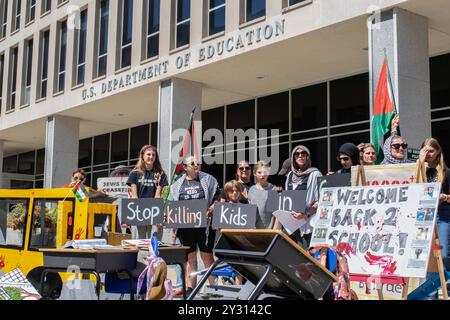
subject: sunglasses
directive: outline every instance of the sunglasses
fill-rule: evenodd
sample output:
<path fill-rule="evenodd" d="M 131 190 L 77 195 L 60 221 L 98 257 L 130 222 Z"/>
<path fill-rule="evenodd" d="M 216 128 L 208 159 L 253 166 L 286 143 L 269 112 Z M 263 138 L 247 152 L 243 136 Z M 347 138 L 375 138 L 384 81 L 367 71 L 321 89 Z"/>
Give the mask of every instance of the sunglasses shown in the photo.
<path fill-rule="evenodd" d="M 294 157 L 307 157 L 308 155 L 308 153 L 304 151 L 300 152 L 298 152 L 294 153 Z"/>
<path fill-rule="evenodd" d="M 241 171 L 247 171 L 251 169 L 250 167 L 239 167 L 238 169 Z"/>
<path fill-rule="evenodd" d="M 190 167 L 198 166 L 201 164 L 198 162 L 193 162 L 195 161 L 189 163 L 186 165 L 192 166 Z"/>
<path fill-rule="evenodd" d="M 405 151 L 408 147 L 408 144 L 404 143 L 402 144 L 392 144 L 391 147 L 392 148 L 396 150 L 400 150 L 398 149 L 403 148 Z"/>
<path fill-rule="evenodd" d="M 339 161 L 349 161 L 350 159 L 350 157 L 346 156 L 338 156 L 337 159 Z"/>
<path fill-rule="evenodd" d="M 73 180 L 76 181 L 82 181 L 86 178 L 80 177 L 73 177 Z"/>

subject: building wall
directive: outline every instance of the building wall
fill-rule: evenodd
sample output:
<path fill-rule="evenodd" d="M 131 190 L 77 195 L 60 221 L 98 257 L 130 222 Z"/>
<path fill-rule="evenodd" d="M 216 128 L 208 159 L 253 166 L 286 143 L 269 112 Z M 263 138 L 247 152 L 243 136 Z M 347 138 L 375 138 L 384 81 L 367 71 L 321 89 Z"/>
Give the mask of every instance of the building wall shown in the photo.
<path fill-rule="evenodd" d="M 1 111 L 0 130 L 12 127 L 34 119 L 42 118 L 83 104 L 90 103 L 116 93 L 174 76 L 182 72 L 200 67 L 281 41 L 366 14 L 373 1 L 367 0 L 322 0 L 306 1 L 289 9 L 286 0 L 266 0 L 266 16 L 248 23 L 243 20 L 244 0 L 226 0 L 226 20 L 225 33 L 228 37 L 243 33 L 248 29 L 256 29 L 261 26 L 272 25 L 274 29 L 276 24 L 282 21 L 290 26 L 285 33 L 265 39 L 248 48 L 225 51 L 223 55 L 202 61 L 195 60 L 188 66 L 176 67 L 178 59 L 183 58 L 187 52 L 198 52 L 211 37 L 205 37 L 205 0 L 192 0 L 190 12 L 191 20 L 189 45 L 174 49 L 174 1 L 161 1 L 161 16 L 159 46 L 159 56 L 153 59 L 147 59 L 142 56 L 143 44 L 144 0 L 134 0 L 132 35 L 133 34 L 131 67 L 123 68 L 118 67 L 120 37 L 117 31 L 121 24 L 119 17 L 121 0 L 110 0 L 108 46 L 107 79 L 119 81 L 124 74 L 132 76 L 134 71 L 143 70 L 142 65 L 153 66 L 159 70 L 164 70 L 143 81 L 132 83 L 124 88 L 101 94 L 103 79 L 96 79 L 93 71 L 95 64 L 93 57 L 97 49 L 94 45 L 96 34 L 96 21 L 94 13 L 98 11 L 98 2 L 86 0 L 61 1 L 53 0 L 51 11 L 41 15 L 43 1 L 36 1 L 36 19 L 26 24 L 26 11 L 28 1 L 21 1 L 22 6 L 19 30 L 12 33 L 10 26 L 4 39 L 0 43 L 0 53 L 5 52 L 5 61 L 9 61 L 10 48 L 18 46 L 18 56 L 19 62 L 23 61 L 24 51 L 24 40 L 32 38 L 34 42 L 31 93 L 30 103 L 28 107 L 17 100 L 12 111 L 7 111 L 4 106 Z M 74 40 L 77 36 L 78 30 L 71 28 L 73 16 L 77 19 L 78 8 L 88 11 L 85 80 L 83 85 L 74 85 Z M 58 22 L 68 19 L 67 45 L 67 59 L 65 89 L 64 93 L 54 93 L 55 79 L 56 55 Z M 40 84 L 38 77 L 39 46 L 42 41 L 40 31 L 50 29 L 50 36 L 48 93 L 46 99 L 37 99 L 36 94 Z M 407 0 L 378 0 L 380 10 L 406 1 Z M 22 93 L 22 64 L 19 63 L 17 78 L 18 93 Z M 13 11 L 13 1 L 9 0 L 8 5 L 9 27 Z M 91 88 L 97 92 L 96 96 L 86 97 L 82 92 L 89 94 Z M 3 86 L 3 95 L 7 97 L 7 87 Z M 5 74 L 10 70 L 6 63 Z M 223 37 L 224 33 L 219 33 L 217 37 Z"/>

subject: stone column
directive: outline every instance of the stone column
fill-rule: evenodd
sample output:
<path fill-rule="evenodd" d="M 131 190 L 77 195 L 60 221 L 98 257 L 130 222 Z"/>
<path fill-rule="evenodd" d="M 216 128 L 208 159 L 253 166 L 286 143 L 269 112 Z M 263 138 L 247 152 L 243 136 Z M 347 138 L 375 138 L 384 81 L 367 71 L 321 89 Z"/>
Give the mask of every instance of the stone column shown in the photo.
<path fill-rule="evenodd" d="M 173 132 L 178 129 L 187 129 L 190 115 L 192 111 L 193 107 L 197 107 L 194 115 L 194 120 L 201 121 L 202 84 L 195 82 L 175 78 L 161 82 L 159 90 L 160 93 L 159 98 L 158 133 L 158 146 L 161 163 L 170 180 L 175 166 L 172 160 L 177 161 L 178 154 L 172 154 L 172 148 L 181 143 L 181 137 L 172 136 Z M 201 127 L 198 122 L 196 127 L 197 137 L 201 139 Z M 200 151 L 201 149 L 201 141 L 197 140 Z"/>
<path fill-rule="evenodd" d="M 73 171 L 77 169 L 78 165 L 79 137 L 79 119 L 63 116 L 55 115 L 47 117 L 46 134 L 45 159 L 44 182 L 44 188 L 53 188 L 60 187 L 70 181 L 70 177 Z"/>
<path fill-rule="evenodd" d="M 375 94 L 380 72 L 386 52 L 393 88 L 395 100 L 400 116 L 400 126 L 401 134 L 412 148 L 419 148 L 424 139 L 431 136 L 431 112 L 430 91 L 428 25 L 427 18 L 399 8 L 394 8 L 383 13 L 379 16 L 375 16 L 369 29 L 369 59 L 371 112 L 372 112 Z"/>

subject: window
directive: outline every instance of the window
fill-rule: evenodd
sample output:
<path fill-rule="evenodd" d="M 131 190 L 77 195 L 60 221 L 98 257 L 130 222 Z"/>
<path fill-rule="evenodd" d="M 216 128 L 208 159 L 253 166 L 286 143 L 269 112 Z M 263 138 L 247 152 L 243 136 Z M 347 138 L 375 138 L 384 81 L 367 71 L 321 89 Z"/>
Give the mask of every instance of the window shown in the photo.
<path fill-rule="evenodd" d="M 93 73 L 98 77 L 106 75 L 107 67 L 108 36 L 109 14 L 109 0 L 101 0 L 99 5 L 97 22 L 98 24 L 98 29 L 97 53 L 97 59 L 96 72 Z"/>
<path fill-rule="evenodd" d="M 126 130 L 116 131 L 118 132 L 113 132 L 111 136 L 111 162 L 116 162 L 126 160 L 128 160 L 128 129 L 124 129 Z"/>
<path fill-rule="evenodd" d="M 57 63 L 56 64 L 57 68 L 56 71 L 55 92 L 59 92 L 64 91 L 65 87 L 66 62 L 67 40 L 67 20 L 58 23 L 58 34 L 56 54 Z"/>
<path fill-rule="evenodd" d="M 0 5 L 0 12 L 2 12 L 2 14 L 0 16 L 0 39 L 3 39 L 5 36 L 6 38 L 7 25 L 8 15 L 7 11 L 8 7 L 8 0 L 1 0 Z"/>
<path fill-rule="evenodd" d="M 18 55 L 18 47 L 16 46 L 15 48 L 11 48 L 10 50 L 10 54 L 9 65 L 11 66 L 9 74 L 9 98 L 7 107 L 7 111 L 16 109 L 15 108 L 16 98 L 17 79 Z"/>
<path fill-rule="evenodd" d="M 159 55 L 159 42 L 160 20 L 160 0 L 147 0 L 147 21 L 146 44 L 145 49 L 146 47 L 146 53 L 145 57 L 148 58 L 154 57 Z"/>
<path fill-rule="evenodd" d="M 1 111 L 3 100 L 3 87 L 4 69 L 4 54 L 1 54 L 0 57 L 0 113 Z"/>
<path fill-rule="evenodd" d="M 133 0 L 122 0 L 121 25 L 121 32 L 117 33 L 121 36 L 120 41 L 121 46 L 120 49 L 119 65 L 119 69 L 127 67 L 131 65 L 132 51 L 132 36 L 133 14 Z"/>
<path fill-rule="evenodd" d="M 9 156 L 4 158 L 3 161 L 3 172 L 10 173 L 17 173 L 17 169 L 18 159 L 17 155 L 13 155 L 15 156 Z"/>
<path fill-rule="evenodd" d="M 13 32 L 19 29 L 20 27 L 21 6 L 21 0 L 15 0 L 17 1 L 13 1 L 13 17 L 12 21 L 11 32 Z"/>
<path fill-rule="evenodd" d="M 176 8 L 175 16 L 176 20 L 175 31 L 175 48 L 181 47 L 190 43 L 190 0 L 176 0 L 176 5 L 175 10 Z"/>
<path fill-rule="evenodd" d="M 52 0 L 42 0 L 41 9 L 41 13 L 42 15 L 50 11 L 51 11 L 51 6 Z"/>
<path fill-rule="evenodd" d="M 369 100 L 369 88 L 368 84 L 369 82 L 368 73 L 358 75 L 336 80 L 330 82 L 331 119 L 331 125 L 338 125 L 360 121 L 368 121 L 370 118 L 369 111 L 370 113 Z"/>
<path fill-rule="evenodd" d="M 92 138 L 88 138 L 79 141 L 79 150 L 78 155 L 79 153 L 78 167 L 81 168 L 89 167 L 91 166 L 92 158 Z"/>
<path fill-rule="evenodd" d="M 21 174 L 34 175 L 35 173 L 35 151 L 31 151 L 31 152 L 22 153 L 18 155 L 18 173 Z"/>
<path fill-rule="evenodd" d="M 27 0 L 27 6 L 26 19 L 26 23 L 28 23 L 35 20 L 35 14 L 36 4 L 36 0 Z"/>
<path fill-rule="evenodd" d="M 96 165 L 105 164 L 109 162 L 110 139 L 110 134 L 102 134 L 104 135 L 95 136 L 94 139 L 94 165 Z"/>
<path fill-rule="evenodd" d="M 23 61 L 23 89 L 22 104 L 25 105 L 29 105 L 30 103 L 31 84 L 32 68 L 33 45 L 33 39 L 30 39 L 25 41 L 25 49 Z"/>
<path fill-rule="evenodd" d="M 142 146 L 148 144 L 150 139 L 149 135 L 150 129 L 148 124 L 144 125 L 143 125 L 136 127 L 131 128 L 130 150 L 130 157 L 131 159 L 135 159 L 139 158 L 139 152 Z"/>
<path fill-rule="evenodd" d="M 313 1 L 311 0 L 283 0 L 283 8 L 284 8 L 296 5 L 302 3 L 307 4 L 305 3 L 310 3 Z"/>
<path fill-rule="evenodd" d="M 44 174 L 45 160 L 45 148 L 37 150 L 36 155 L 36 165 L 35 174 L 38 175 Z"/>
<path fill-rule="evenodd" d="M 57 223 L 58 201 L 61 199 L 34 199 L 33 210 L 31 226 L 30 249 L 49 248 L 56 248 L 56 227 Z"/>
<path fill-rule="evenodd" d="M 74 57 L 76 59 L 75 68 L 75 85 L 79 85 L 84 83 L 85 77 L 86 53 L 86 47 L 87 25 L 87 10 L 85 10 L 80 13 L 80 29 L 76 30 L 75 43 L 74 49 L 76 53 Z"/>
<path fill-rule="evenodd" d="M 280 135 L 289 133 L 289 92 L 284 92 L 264 97 L 258 99 L 258 129 L 267 129 L 269 134 L 271 129 L 278 129 L 280 134 Z"/>
<path fill-rule="evenodd" d="M 450 70 L 450 54 L 445 54 L 430 59 L 430 76 L 431 98 L 431 108 L 436 109 L 450 107 L 450 79 L 449 75 L 448 70 Z"/>
<path fill-rule="evenodd" d="M 39 63 L 40 63 L 39 67 L 40 71 L 39 70 L 40 75 L 38 83 L 38 92 L 37 96 L 39 100 L 40 99 L 46 98 L 47 94 L 48 70 L 48 65 L 49 43 L 49 30 L 41 31 L 40 38 L 40 59 Z"/>
<path fill-rule="evenodd" d="M 0 246 L 9 246 L 23 248 L 24 244 L 26 226 L 27 222 L 28 210 L 29 204 L 28 199 L 0 199 Z"/>
<path fill-rule="evenodd" d="M 292 91 L 292 132 L 295 132 L 307 130 L 312 130 L 318 128 L 322 128 L 327 126 L 327 82 L 315 85 L 298 89 Z"/>
<path fill-rule="evenodd" d="M 259 18 L 265 16 L 266 12 L 266 7 L 265 0 L 244 0 L 245 6 L 245 22 L 248 22 Z"/>
<path fill-rule="evenodd" d="M 156 147 L 158 146 L 158 122 L 154 122 L 152 123 L 151 124 L 151 139 L 150 144 Z"/>
<path fill-rule="evenodd" d="M 225 30 L 225 6 L 226 8 L 225 0 L 208 0 L 208 35 L 212 35 L 221 32 Z"/>

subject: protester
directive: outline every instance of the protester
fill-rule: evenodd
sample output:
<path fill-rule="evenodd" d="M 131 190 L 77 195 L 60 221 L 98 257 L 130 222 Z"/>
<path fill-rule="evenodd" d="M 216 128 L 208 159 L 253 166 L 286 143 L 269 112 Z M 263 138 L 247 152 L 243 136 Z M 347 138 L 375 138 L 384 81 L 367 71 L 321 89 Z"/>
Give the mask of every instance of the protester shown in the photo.
<path fill-rule="evenodd" d="M 357 146 L 360 151 L 360 161 L 361 165 L 365 165 L 366 166 L 375 164 L 376 158 L 375 146 L 373 144 L 369 143 L 361 143 L 361 144 Z"/>
<path fill-rule="evenodd" d="M 312 234 L 313 228 L 310 223 L 310 219 L 316 212 L 318 205 L 318 194 L 317 177 L 323 176 L 318 169 L 312 166 L 311 155 L 309 149 L 303 145 L 299 145 L 293 149 L 291 159 L 291 171 L 288 173 L 285 188 L 287 190 L 303 190 L 307 191 L 306 204 L 304 212 L 292 212 L 293 217 L 299 220 L 306 220 L 305 224 L 291 235 L 292 239 L 305 249 L 308 249 Z"/>
<path fill-rule="evenodd" d="M 135 167 L 130 174 L 127 183 L 131 188 L 131 198 L 160 198 L 163 186 L 168 186 L 167 177 L 161 165 L 156 147 L 149 145 L 144 145 L 139 152 L 139 160 Z M 140 226 L 136 227 L 133 227 L 134 234 L 133 238 L 144 239 L 148 239 L 152 237 L 152 226 Z M 155 227 L 158 239 L 161 240 L 162 236 L 162 228 Z"/>
<path fill-rule="evenodd" d="M 256 221 L 256 229 L 269 229 L 273 227 L 274 222 L 274 218 L 271 212 L 266 210 L 266 204 L 268 197 L 268 190 L 276 190 L 276 186 L 275 186 L 267 181 L 268 177 L 269 177 L 270 167 L 267 163 L 263 161 L 258 161 L 254 166 L 253 173 L 256 180 L 256 184 L 250 188 L 248 195 L 249 203 L 258 206 L 258 215 Z"/>
<path fill-rule="evenodd" d="M 386 140 L 383 147 L 384 159 L 382 163 L 383 165 L 394 164 L 408 163 L 412 162 L 407 159 L 407 151 L 408 145 L 406 142 L 406 140 L 399 136 L 393 135 Z"/>
<path fill-rule="evenodd" d="M 446 270 L 450 270 L 450 253 L 449 249 L 450 227 L 450 171 L 447 167 L 444 160 L 443 151 L 438 141 L 433 138 L 427 138 L 422 144 L 420 154 L 420 160 L 426 164 L 426 172 L 427 182 L 438 182 L 442 183 L 440 196 L 439 197 L 439 205 L 437 215 L 438 234 L 441 247 L 441 253 Z"/>
<path fill-rule="evenodd" d="M 196 284 L 196 278 L 189 275 L 197 270 L 197 245 L 205 267 L 209 267 L 214 262 L 213 253 L 213 249 L 215 236 L 215 232 L 211 227 L 211 216 L 213 211 L 214 203 L 219 194 L 218 189 L 218 182 L 213 176 L 201 171 L 201 166 L 197 159 L 193 156 L 189 156 L 183 160 L 183 167 L 186 173 L 181 176 L 171 187 L 170 198 L 175 201 L 183 200 L 206 199 L 209 205 L 208 212 L 209 219 L 206 228 L 196 228 L 178 229 L 177 234 L 182 244 L 189 247 L 188 254 L 188 260 L 185 267 L 186 275 L 187 295 L 192 291 Z"/>
<path fill-rule="evenodd" d="M 224 193 L 226 197 L 225 201 L 227 202 L 234 203 L 242 203 L 241 201 L 242 195 L 241 191 L 242 183 L 237 180 L 231 180 L 224 185 Z M 242 276 L 238 274 L 235 279 L 235 285 L 241 285 L 243 282 L 243 278 Z"/>
<path fill-rule="evenodd" d="M 129 168 L 123 165 L 118 165 L 120 166 L 115 167 L 113 171 L 110 173 L 110 177 L 128 177 L 131 171 Z"/>
<path fill-rule="evenodd" d="M 351 171 L 351 167 L 354 165 L 358 165 L 360 162 L 360 152 L 358 148 L 352 143 L 344 143 L 339 149 L 337 159 L 340 163 L 341 165 L 341 169 L 340 169 L 335 173 L 337 174 L 350 173 Z M 327 175 L 330 175 L 335 174 L 334 172 L 328 172 Z"/>
<path fill-rule="evenodd" d="M 236 174 L 236 180 L 240 185 L 240 192 L 239 203 L 248 203 L 248 192 L 250 188 L 255 184 L 251 179 L 252 173 L 252 169 L 247 160 L 242 160 L 244 161 L 239 162 L 237 167 Z M 223 188 L 220 196 L 222 201 L 226 201 L 226 194 Z"/>
<path fill-rule="evenodd" d="M 76 169 L 72 174 L 71 178 L 71 182 L 62 186 L 62 188 L 73 188 L 77 183 L 84 184 L 86 180 L 86 172 L 82 169 Z"/>

